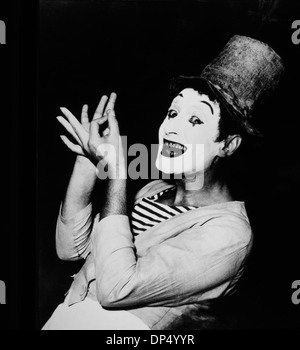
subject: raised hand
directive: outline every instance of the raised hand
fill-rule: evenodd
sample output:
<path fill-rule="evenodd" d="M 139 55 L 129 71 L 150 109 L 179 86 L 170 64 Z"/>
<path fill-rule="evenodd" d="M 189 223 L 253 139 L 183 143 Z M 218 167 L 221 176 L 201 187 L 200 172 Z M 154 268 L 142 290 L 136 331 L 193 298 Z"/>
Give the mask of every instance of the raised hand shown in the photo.
<path fill-rule="evenodd" d="M 89 127 L 88 110 L 88 106 L 84 105 L 82 109 L 81 116 L 81 125 L 78 121 L 74 115 L 70 111 L 65 108 L 61 108 L 61 110 L 67 118 L 67 121 L 63 116 L 58 116 L 57 119 L 64 127 L 68 133 L 72 136 L 75 143 L 71 142 L 66 136 L 60 135 L 61 139 L 70 150 L 79 155 L 87 156 L 84 151 L 84 146 L 81 139 L 83 139 L 87 142 L 89 135 Z"/>
<path fill-rule="evenodd" d="M 91 122 L 89 122 L 88 113 L 88 106 L 84 105 L 82 109 L 81 118 L 81 124 L 77 119 L 67 108 L 60 108 L 66 118 L 66 119 L 60 116 L 56 118 L 64 127 L 73 138 L 74 142 L 72 142 L 65 136 L 61 136 L 62 140 L 70 150 L 79 155 L 87 156 L 93 163 L 101 161 L 107 154 L 107 150 L 112 147 L 118 155 L 120 144 L 121 145 L 118 124 L 115 115 L 114 107 L 115 105 L 117 95 L 115 93 L 111 93 L 109 101 L 107 96 L 102 96 Z M 102 132 L 101 128 L 106 121 L 108 125 Z"/>

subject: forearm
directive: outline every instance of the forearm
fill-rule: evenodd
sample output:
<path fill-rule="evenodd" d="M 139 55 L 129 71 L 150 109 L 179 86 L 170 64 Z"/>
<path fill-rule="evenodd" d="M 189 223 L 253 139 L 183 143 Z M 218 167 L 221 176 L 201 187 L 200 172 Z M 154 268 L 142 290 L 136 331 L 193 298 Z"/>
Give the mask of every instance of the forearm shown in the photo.
<path fill-rule="evenodd" d="M 71 135 L 74 139 L 75 143 L 71 142 L 67 137 L 61 137 L 68 148 L 78 155 L 74 167 L 59 215 L 57 224 L 56 239 L 57 252 L 63 257 L 69 258 L 70 254 L 73 257 L 84 257 L 90 248 L 90 235 L 93 229 L 94 223 L 98 221 L 99 213 L 94 219 L 92 214 L 91 199 L 94 188 L 97 180 L 96 167 L 106 154 L 97 153 L 100 145 L 107 145 L 114 144 L 118 149 L 119 133 L 117 123 L 113 111 L 116 95 L 112 93 L 107 104 L 107 96 L 102 96 L 92 121 L 89 121 L 86 104 L 83 108 L 80 123 L 72 113 L 65 108 L 61 109 L 68 121 L 61 117 L 57 117 L 59 121 Z M 99 135 L 99 127 L 106 121 L 108 121 L 108 134 L 104 135 Z M 103 114 L 105 105 L 108 113 Z"/>
<path fill-rule="evenodd" d="M 127 189 L 126 184 L 126 179 L 117 179 L 113 180 L 108 180 L 105 204 L 101 212 L 101 220 L 108 216 L 113 215 L 127 215 L 127 197 L 126 193 Z"/>
<path fill-rule="evenodd" d="M 232 230 L 232 217 L 227 222 L 223 218 L 210 220 L 214 222 L 203 226 L 191 225 L 191 219 L 182 219 L 180 215 L 172 218 L 170 224 L 166 221 L 155 228 L 136 237 L 134 241 L 131 232 L 130 223 L 127 216 L 121 215 L 106 217 L 97 226 L 97 231 L 93 239 L 96 272 L 97 298 L 103 307 L 112 308 L 117 308 L 145 306 L 165 306 L 172 307 L 196 303 L 211 297 L 218 297 L 226 290 L 230 282 L 234 282 L 243 270 L 245 259 L 249 251 L 249 231 L 242 233 L 246 229 L 243 224 Z"/>
<path fill-rule="evenodd" d="M 59 258 L 63 260 L 77 260 L 81 258 L 85 258 L 90 251 L 90 239 L 94 221 L 92 214 L 92 208 L 91 204 L 90 204 L 74 216 L 70 218 L 65 219 L 59 214 L 57 221 L 56 230 L 56 251 Z"/>
<path fill-rule="evenodd" d="M 91 195 L 95 185 L 96 180 L 95 169 L 94 165 L 87 159 L 83 157 L 77 157 L 62 206 L 57 220 L 56 233 L 56 250 L 59 257 L 64 260 L 75 260 L 85 256 L 89 246 L 90 234 L 92 230 L 93 223 L 91 206 L 89 206 L 91 199 Z"/>
<path fill-rule="evenodd" d="M 83 209 L 90 203 L 91 199 L 91 195 L 93 191 L 97 178 L 95 171 L 95 167 L 88 159 L 81 156 L 77 156 L 76 160 L 66 193 L 62 206 L 61 215 L 65 218 L 71 217 L 75 215 Z"/>
<path fill-rule="evenodd" d="M 127 214 L 126 185 L 127 184 L 125 179 L 117 179 L 113 180 L 108 180 L 105 203 L 104 207 L 101 212 L 101 221 L 108 217 L 124 215 L 124 218 Z M 100 278 L 96 278 L 97 290 L 97 296 L 99 301 L 102 299 L 100 295 L 102 290 L 101 285 L 104 283 L 108 283 L 109 281 L 101 279 L 100 276 L 103 275 L 103 261 L 104 255 L 110 250 L 104 249 L 105 245 L 101 239 L 98 232 L 96 231 L 93 237 L 93 250 L 95 269 L 96 275 Z M 115 242 L 115 237 L 110 237 L 112 244 L 110 248 L 118 250 L 119 244 L 124 245 L 121 243 L 122 239 L 117 234 L 117 239 Z M 119 262 L 122 264 L 122 261 Z M 127 226 L 125 225 L 123 228 Z"/>

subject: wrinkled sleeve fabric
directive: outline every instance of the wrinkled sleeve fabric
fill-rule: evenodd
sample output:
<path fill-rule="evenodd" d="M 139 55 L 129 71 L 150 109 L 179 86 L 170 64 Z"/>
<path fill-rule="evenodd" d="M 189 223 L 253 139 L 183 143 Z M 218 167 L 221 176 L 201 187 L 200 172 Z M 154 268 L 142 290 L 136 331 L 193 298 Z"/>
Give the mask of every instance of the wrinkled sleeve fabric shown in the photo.
<path fill-rule="evenodd" d="M 66 218 L 61 215 L 61 205 L 60 207 L 59 214 L 57 219 L 56 230 L 56 248 L 58 256 L 62 259 L 67 260 L 77 260 L 82 258 L 86 258 L 90 251 L 90 237 L 93 227 L 92 207 L 91 203 L 75 215 L 69 218 Z"/>
<path fill-rule="evenodd" d="M 97 289 L 97 297 L 102 306 L 110 308 L 146 306 L 168 306 L 172 307 L 200 301 L 204 299 L 207 291 L 229 284 L 239 271 L 247 254 L 250 234 L 246 240 L 241 232 L 249 228 L 241 221 L 240 223 L 230 218 L 217 218 L 202 226 L 190 228 L 179 235 L 171 237 L 150 247 L 139 256 L 134 245 L 128 217 L 123 215 L 114 215 L 105 218 L 97 224 L 93 238 L 93 248 L 96 259 Z"/>

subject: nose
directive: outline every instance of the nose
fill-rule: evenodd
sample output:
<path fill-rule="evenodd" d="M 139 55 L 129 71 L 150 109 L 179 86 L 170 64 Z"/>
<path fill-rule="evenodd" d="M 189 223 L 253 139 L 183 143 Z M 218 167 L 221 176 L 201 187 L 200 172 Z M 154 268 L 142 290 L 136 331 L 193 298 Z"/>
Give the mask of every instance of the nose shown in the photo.
<path fill-rule="evenodd" d="M 164 128 L 165 135 L 171 135 L 173 134 L 178 135 L 178 120 L 175 118 L 171 118 L 173 119 L 167 119 L 165 123 Z"/>

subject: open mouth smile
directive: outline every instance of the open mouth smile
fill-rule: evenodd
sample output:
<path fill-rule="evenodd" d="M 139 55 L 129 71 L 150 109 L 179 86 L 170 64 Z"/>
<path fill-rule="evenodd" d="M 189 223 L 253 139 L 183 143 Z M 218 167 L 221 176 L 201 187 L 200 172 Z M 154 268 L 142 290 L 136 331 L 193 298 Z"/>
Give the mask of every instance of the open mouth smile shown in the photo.
<path fill-rule="evenodd" d="M 183 154 L 187 149 L 187 147 L 181 144 L 176 142 L 172 142 L 165 139 L 162 141 L 164 142 L 163 147 L 161 153 L 163 156 L 172 158 L 177 157 Z"/>

